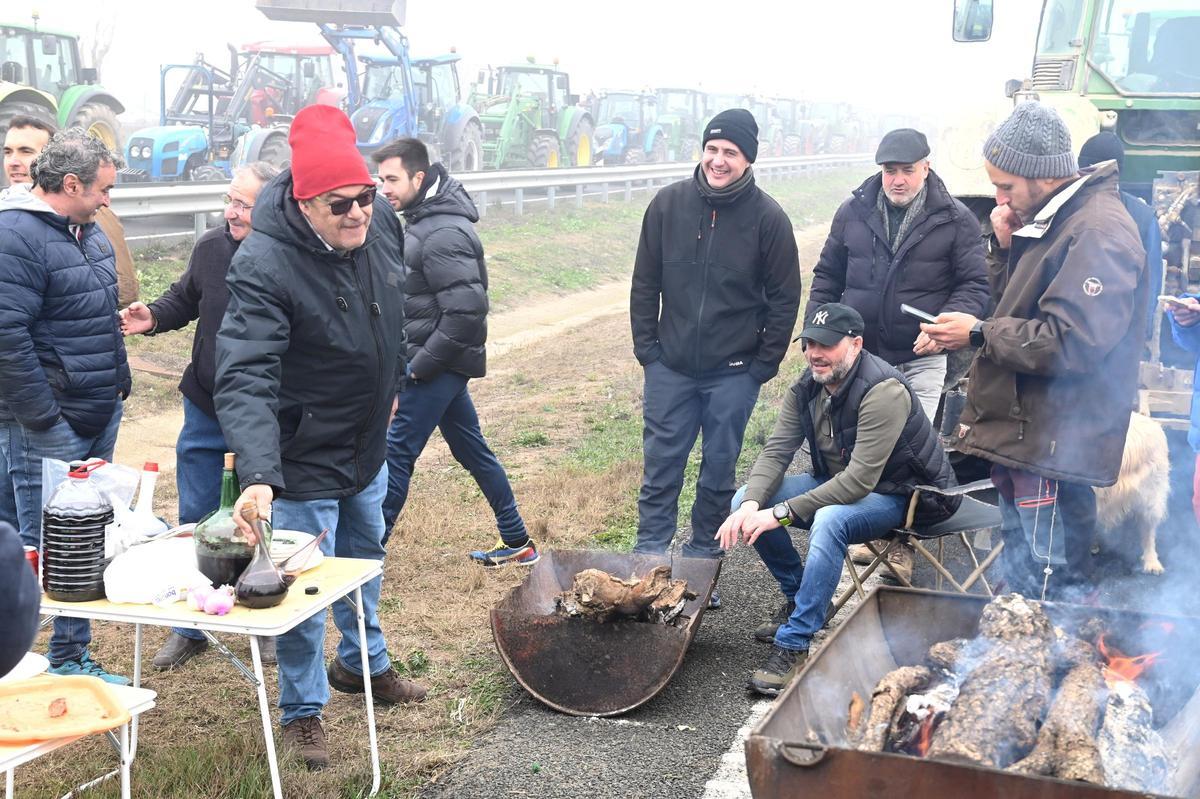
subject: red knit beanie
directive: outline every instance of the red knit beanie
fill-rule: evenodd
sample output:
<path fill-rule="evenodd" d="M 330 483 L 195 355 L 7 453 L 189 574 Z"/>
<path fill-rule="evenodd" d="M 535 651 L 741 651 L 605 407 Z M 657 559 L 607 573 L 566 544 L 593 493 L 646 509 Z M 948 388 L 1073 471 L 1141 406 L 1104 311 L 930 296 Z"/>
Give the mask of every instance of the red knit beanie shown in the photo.
<path fill-rule="evenodd" d="M 292 150 L 291 168 L 293 181 L 293 196 L 298 200 L 307 200 L 334 189 L 354 185 L 370 186 L 374 184 L 363 157 L 356 147 L 356 137 L 351 121 L 340 109 L 327 105 L 314 105 L 302 109 L 296 116 L 291 126 L 288 140 Z"/>

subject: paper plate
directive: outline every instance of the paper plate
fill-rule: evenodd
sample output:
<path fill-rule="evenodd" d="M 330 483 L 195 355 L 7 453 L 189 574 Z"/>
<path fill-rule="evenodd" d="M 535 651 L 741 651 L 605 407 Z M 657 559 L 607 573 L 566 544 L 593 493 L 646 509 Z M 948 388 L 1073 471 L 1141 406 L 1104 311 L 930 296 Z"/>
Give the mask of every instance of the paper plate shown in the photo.
<path fill-rule="evenodd" d="M 306 532 L 280 529 L 276 529 L 272 531 L 270 552 L 273 562 L 277 565 L 281 564 L 315 538 L 315 536 Z M 306 571 L 316 567 L 323 561 L 324 556 L 318 546 L 311 554 L 303 570 Z"/>
<path fill-rule="evenodd" d="M 27 652 L 22 659 L 12 670 L 0 678 L 0 682 L 6 682 L 26 679 L 45 672 L 50 666 L 48 659 L 42 655 L 32 652 Z"/>

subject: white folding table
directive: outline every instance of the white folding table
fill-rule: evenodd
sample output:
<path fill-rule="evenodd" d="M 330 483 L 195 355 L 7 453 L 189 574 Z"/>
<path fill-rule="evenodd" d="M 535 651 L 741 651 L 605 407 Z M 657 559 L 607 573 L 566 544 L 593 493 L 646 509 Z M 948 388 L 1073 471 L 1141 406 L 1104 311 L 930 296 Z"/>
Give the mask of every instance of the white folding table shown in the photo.
<path fill-rule="evenodd" d="M 363 585 L 382 574 L 382 562 L 377 560 L 325 557 L 320 565 L 298 576 L 281 605 L 264 609 L 250 609 L 237 605 L 224 617 L 188 610 L 184 602 L 162 607 L 154 605 L 117 604 L 106 600 L 76 603 L 56 601 L 43 596 L 41 610 L 45 614 L 134 624 L 134 687 L 141 687 L 142 625 L 190 628 L 200 630 L 223 656 L 256 687 L 274 798 L 282 799 L 278 762 L 259 646 L 259 637 L 274 637 L 287 632 L 341 598 L 356 609 L 373 775 L 371 796 L 379 791 L 381 776 L 361 590 Z M 231 633 L 249 636 L 253 670 L 247 667 L 212 633 Z M 135 715 L 128 753 L 130 761 L 136 756 L 138 723 Z M 315 586 L 317 593 L 309 594 L 305 590 Z"/>

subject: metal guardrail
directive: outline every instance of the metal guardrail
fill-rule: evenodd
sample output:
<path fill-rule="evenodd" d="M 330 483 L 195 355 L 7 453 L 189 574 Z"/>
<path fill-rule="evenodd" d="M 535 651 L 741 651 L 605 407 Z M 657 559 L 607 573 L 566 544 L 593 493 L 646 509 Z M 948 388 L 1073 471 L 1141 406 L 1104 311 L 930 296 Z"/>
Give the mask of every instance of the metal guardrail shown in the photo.
<path fill-rule="evenodd" d="M 615 186 L 626 202 L 635 190 L 646 189 L 690 176 L 695 168 L 695 163 L 669 163 L 630 166 L 516 170 L 461 173 L 455 175 L 475 198 L 481 214 L 486 213 L 489 193 L 512 193 L 516 213 L 522 214 L 526 191 L 545 191 L 547 206 L 553 209 L 561 189 L 572 189 L 577 206 L 582 204 L 586 189 L 592 189 L 606 201 Z M 205 215 L 223 210 L 222 198 L 229 185 L 223 182 L 164 186 L 147 184 L 118 185 L 111 192 L 111 208 L 122 219 L 143 218 L 168 215 L 194 215 L 197 235 L 206 228 Z M 796 175 L 871 162 L 870 153 L 763 158 L 754 163 L 755 172 L 764 178 Z"/>

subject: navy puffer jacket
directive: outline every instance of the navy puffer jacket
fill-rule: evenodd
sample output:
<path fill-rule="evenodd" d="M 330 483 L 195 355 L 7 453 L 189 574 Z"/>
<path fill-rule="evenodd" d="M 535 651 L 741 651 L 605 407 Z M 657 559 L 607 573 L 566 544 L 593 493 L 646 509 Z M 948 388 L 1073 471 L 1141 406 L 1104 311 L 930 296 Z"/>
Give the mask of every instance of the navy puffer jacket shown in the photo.
<path fill-rule="evenodd" d="M 95 223 L 84 224 L 81 242 L 69 230 L 69 221 L 24 187 L 12 187 L 0 199 L 0 401 L 25 428 L 45 431 L 63 417 L 80 437 L 98 436 L 113 416 L 118 396 L 128 396 L 131 380 L 117 314 L 117 282 L 113 247 Z"/>

